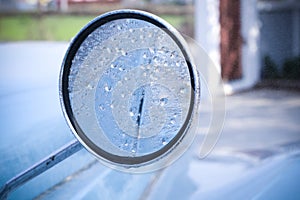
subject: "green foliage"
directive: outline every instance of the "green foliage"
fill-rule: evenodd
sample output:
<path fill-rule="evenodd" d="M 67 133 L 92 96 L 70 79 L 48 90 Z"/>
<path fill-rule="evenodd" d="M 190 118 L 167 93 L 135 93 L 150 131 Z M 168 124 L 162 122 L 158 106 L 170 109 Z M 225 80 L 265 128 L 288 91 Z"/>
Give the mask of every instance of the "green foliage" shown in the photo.
<path fill-rule="evenodd" d="M 264 59 L 263 63 L 264 63 L 262 74 L 262 77 L 266 79 L 275 79 L 280 77 L 279 74 L 278 70 L 278 66 L 276 64 L 271 58 L 270 56 L 265 56 Z"/>
<path fill-rule="evenodd" d="M 40 15 L 42 16 L 34 15 L 18 15 L 14 16 L 0 16 L 0 41 L 11 41 L 34 40 L 45 40 L 64 41 L 68 41 L 77 34 L 80 29 L 96 16 L 68 15 Z M 177 28 L 178 28 L 184 23 L 185 18 L 181 16 L 163 15 L 165 16 L 160 16 Z"/>
<path fill-rule="evenodd" d="M 160 17 L 167 21 L 169 23 L 176 28 L 179 29 L 181 25 L 185 23 L 186 21 L 185 17 L 176 15 L 161 15 Z"/>
<path fill-rule="evenodd" d="M 262 77 L 265 79 L 288 79 L 300 80 L 300 56 L 295 57 L 287 59 L 285 61 L 282 67 L 281 66 L 282 71 L 277 70 L 280 68 L 276 65 L 276 64 L 271 58 L 270 56 L 265 56 L 264 59 L 264 64 L 262 73 Z"/>
<path fill-rule="evenodd" d="M 10 41 L 33 40 L 52 40 L 67 41 L 74 37 L 79 30 L 95 16 L 57 16 L 53 15 L 47 16 L 41 16 L 19 15 L 17 16 L 9 16 L 0 18 L 0 41 Z"/>
<path fill-rule="evenodd" d="M 289 59 L 288 59 L 284 62 L 283 69 L 283 77 L 287 79 L 295 79 L 300 80 L 300 56 L 296 57 L 293 58 Z"/>

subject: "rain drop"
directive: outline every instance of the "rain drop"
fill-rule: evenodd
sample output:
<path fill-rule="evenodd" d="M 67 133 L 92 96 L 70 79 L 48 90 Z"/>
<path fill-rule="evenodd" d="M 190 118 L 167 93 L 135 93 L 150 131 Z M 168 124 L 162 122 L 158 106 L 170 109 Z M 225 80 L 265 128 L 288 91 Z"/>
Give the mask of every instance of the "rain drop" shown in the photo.
<path fill-rule="evenodd" d="M 168 143 L 166 141 L 164 137 L 162 140 L 162 144 L 165 145 Z"/>
<path fill-rule="evenodd" d="M 116 52 L 121 52 L 122 50 L 122 48 L 117 47 L 115 48 Z"/>
<path fill-rule="evenodd" d="M 107 90 L 107 92 L 111 91 L 111 86 L 110 88 L 107 84 L 104 88 L 106 92 Z"/>
<path fill-rule="evenodd" d="M 117 26 L 118 31 L 119 30 L 122 30 L 122 26 Z"/>
<path fill-rule="evenodd" d="M 178 56 L 177 52 L 175 51 L 174 51 L 170 54 L 170 58 L 174 58 Z"/>
<path fill-rule="evenodd" d="M 153 59 L 154 62 L 158 62 L 159 61 L 159 57 L 158 56 L 154 56 Z"/>
<path fill-rule="evenodd" d="M 164 46 L 160 49 L 164 52 L 168 52 L 168 51 L 167 47 L 164 47 Z"/>
<path fill-rule="evenodd" d="M 143 58 L 147 58 L 147 54 L 145 52 L 143 55 Z"/>
<path fill-rule="evenodd" d="M 114 68 L 117 66 L 115 64 L 110 64 L 112 65 L 109 67 Z"/>
<path fill-rule="evenodd" d="M 166 104 L 167 104 L 168 100 L 168 98 L 161 98 L 160 101 L 160 105 L 163 106 Z"/>
<path fill-rule="evenodd" d="M 125 51 L 123 50 L 122 49 L 121 53 L 124 57 L 125 56 L 129 54 Z"/>
<path fill-rule="evenodd" d="M 180 88 L 180 93 L 183 94 L 184 94 L 186 89 L 184 88 Z"/>
<path fill-rule="evenodd" d="M 87 89 L 91 89 L 90 90 L 94 88 L 91 84 L 88 84 L 87 87 Z"/>
<path fill-rule="evenodd" d="M 113 22 L 110 26 L 110 28 L 115 28 L 116 26 Z"/>
<path fill-rule="evenodd" d="M 101 103 L 99 106 L 99 109 L 103 111 L 104 109 L 104 107 Z"/>

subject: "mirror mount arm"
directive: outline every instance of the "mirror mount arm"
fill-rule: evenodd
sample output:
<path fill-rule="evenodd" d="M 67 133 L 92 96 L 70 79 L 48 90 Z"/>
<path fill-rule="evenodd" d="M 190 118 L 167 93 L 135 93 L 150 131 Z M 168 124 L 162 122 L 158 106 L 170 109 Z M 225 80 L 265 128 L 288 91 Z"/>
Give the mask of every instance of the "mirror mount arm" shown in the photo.
<path fill-rule="evenodd" d="M 27 169 L 6 182 L 1 188 L 0 191 L 0 200 L 5 199 L 8 197 L 9 193 L 10 193 L 25 183 L 32 179 L 51 168 L 65 159 L 82 149 L 83 147 L 77 139 L 74 139 L 74 140 L 70 142 L 54 152 L 49 155 L 45 158 L 35 164 Z"/>

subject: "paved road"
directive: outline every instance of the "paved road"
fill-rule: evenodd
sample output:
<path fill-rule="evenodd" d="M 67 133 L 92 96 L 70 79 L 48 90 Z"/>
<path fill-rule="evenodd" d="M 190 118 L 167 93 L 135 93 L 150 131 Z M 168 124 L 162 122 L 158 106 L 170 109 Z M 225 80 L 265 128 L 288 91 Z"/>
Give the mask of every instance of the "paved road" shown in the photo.
<path fill-rule="evenodd" d="M 161 171 L 145 174 L 135 175 L 118 172 L 110 169 L 95 161 L 94 157 L 84 150 L 77 153 L 45 173 L 16 190 L 9 198 L 14 199 L 29 199 L 36 197 L 43 199 L 100 199 L 208 199 L 223 199 L 226 195 L 227 199 L 243 199 L 247 198 L 266 199 L 278 199 L 283 198 L 296 199 L 300 198 L 298 193 L 300 172 L 300 159 L 299 155 L 300 145 L 300 93 L 294 91 L 263 89 L 253 90 L 227 97 L 226 121 L 219 141 L 209 156 L 204 159 L 199 159 L 198 155 L 202 140 L 204 131 L 209 126 L 209 112 L 204 101 L 201 112 L 202 126 L 191 148 L 173 165 Z M 0 131 L 0 185 L 4 184 L 7 180 L 28 167 L 64 144 L 74 138 L 67 127 L 60 110 L 57 85 L 59 69 L 67 44 L 63 43 L 27 42 L 29 43 L 6 43 L 0 44 Z"/>

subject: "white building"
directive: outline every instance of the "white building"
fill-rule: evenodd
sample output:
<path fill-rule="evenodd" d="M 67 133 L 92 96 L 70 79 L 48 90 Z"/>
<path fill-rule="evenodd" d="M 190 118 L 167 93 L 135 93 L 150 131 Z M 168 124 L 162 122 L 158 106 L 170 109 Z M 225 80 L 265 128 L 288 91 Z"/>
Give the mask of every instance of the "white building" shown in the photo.
<path fill-rule="evenodd" d="M 296 0 L 240 0 L 240 36 L 241 34 L 240 62 L 242 75 L 240 79 L 235 80 L 231 80 L 225 83 L 226 93 L 231 93 L 253 87 L 261 80 L 261 72 L 263 69 L 263 65 L 262 61 L 265 56 L 270 56 L 279 67 L 280 72 L 280 67 L 287 58 L 295 57 L 300 55 L 300 1 Z M 208 54 L 213 60 L 217 66 L 221 66 L 221 54 L 220 43 L 221 39 L 220 12 L 220 0 L 195 0 L 195 15 L 196 20 L 195 29 L 196 31 L 195 36 L 200 45 L 206 50 Z M 220 68 L 222 72 L 222 67 L 218 67 Z"/>

